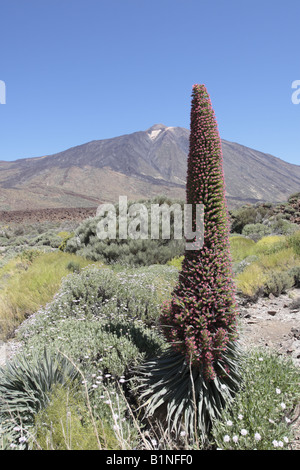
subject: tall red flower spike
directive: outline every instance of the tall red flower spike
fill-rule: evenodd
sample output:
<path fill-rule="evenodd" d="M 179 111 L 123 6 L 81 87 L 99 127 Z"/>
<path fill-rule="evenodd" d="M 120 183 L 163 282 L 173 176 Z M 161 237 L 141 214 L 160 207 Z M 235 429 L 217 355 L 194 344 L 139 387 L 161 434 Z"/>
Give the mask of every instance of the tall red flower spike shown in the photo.
<path fill-rule="evenodd" d="M 236 321 L 237 313 L 229 247 L 229 233 L 228 214 L 226 204 L 221 142 L 215 117 L 210 98 L 204 85 L 194 85 L 192 93 L 191 114 L 190 143 L 188 162 L 186 192 L 186 202 L 193 205 L 204 204 L 204 242 L 202 248 L 195 250 L 186 250 L 178 284 L 174 290 L 171 302 L 162 308 L 161 323 L 165 338 L 194 365 L 202 367 L 205 380 L 213 380 L 220 372 L 215 369 L 216 360 L 220 361 L 228 345 L 236 337 Z M 195 220 L 192 221 L 195 229 Z"/>

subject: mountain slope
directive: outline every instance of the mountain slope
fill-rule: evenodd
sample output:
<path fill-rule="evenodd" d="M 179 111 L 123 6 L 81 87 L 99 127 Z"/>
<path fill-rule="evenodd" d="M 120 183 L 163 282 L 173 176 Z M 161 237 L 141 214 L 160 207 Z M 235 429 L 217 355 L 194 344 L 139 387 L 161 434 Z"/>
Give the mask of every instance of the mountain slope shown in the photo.
<path fill-rule="evenodd" d="M 13 162 L 0 162 L 0 210 L 19 210 L 39 208 L 72 207 L 94 207 L 103 202 L 117 202 L 119 195 L 126 195 L 130 200 L 162 194 L 172 197 L 184 198 L 187 158 L 189 143 L 189 130 L 178 127 L 168 127 L 161 124 L 157 124 L 146 130 L 105 140 L 97 140 L 71 148 L 53 155 L 17 160 Z M 246 147 L 239 144 L 222 140 L 227 201 L 230 207 L 246 202 L 268 201 L 273 202 L 286 200 L 288 195 L 300 189 L 300 166 L 287 163 L 275 157 Z"/>

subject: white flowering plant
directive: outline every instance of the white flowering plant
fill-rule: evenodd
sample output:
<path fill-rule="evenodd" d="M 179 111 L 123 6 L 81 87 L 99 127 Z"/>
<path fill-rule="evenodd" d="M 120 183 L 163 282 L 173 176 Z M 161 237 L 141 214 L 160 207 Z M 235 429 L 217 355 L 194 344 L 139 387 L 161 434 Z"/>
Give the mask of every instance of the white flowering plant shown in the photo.
<path fill-rule="evenodd" d="M 292 440 L 291 423 L 291 414 L 300 396 L 299 387 L 299 381 L 300 377 L 299 370 L 290 360 L 284 359 L 272 353 L 256 349 L 243 359 L 243 384 L 233 403 L 223 411 L 222 416 L 214 422 L 212 432 L 213 439 L 219 449 L 246 450 L 272 450 L 289 449 Z"/>

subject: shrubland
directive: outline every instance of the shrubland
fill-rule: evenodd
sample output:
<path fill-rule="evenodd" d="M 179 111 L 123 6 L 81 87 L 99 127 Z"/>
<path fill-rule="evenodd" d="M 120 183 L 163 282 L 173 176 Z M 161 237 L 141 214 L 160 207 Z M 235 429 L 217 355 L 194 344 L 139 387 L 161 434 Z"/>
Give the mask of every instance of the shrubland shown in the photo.
<path fill-rule="evenodd" d="M 16 353 L 0 371 L 0 449 L 85 449 L 202 449 L 201 440 L 191 442 L 184 430 L 177 436 L 164 432 L 160 424 L 146 419 L 138 406 L 139 392 L 135 372 L 140 365 L 168 350 L 168 346 L 159 326 L 162 304 L 170 299 L 177 282 L 183 259 L 183 250 L 171 240 L 147 246 L 134 241 L 100 246 L 95 238 L 95 220 L 89 219 L 77 227 L 55 227 L 55 237 L 60 237 L 60 244 L 51 247 L 49 225 L 38 234 L 33 230 L 27 244 L 18 244 L 24 233 L 15 230 L 4 247 L 0 268 L 0 313 L 2 338 L 16 343 Z M 213 423 L 206 449 L 288 449 L 293 438 L 290 425 L 293 410 L 299 399 L 299 371 L 291 362 L 265 350 L 252 350 L 243 360 L 241 389 Z M 298 198 L 293 196 L 281 212 L 266 207 L 260 211 L 246 211 L 241 227 L 233 230 L 229 238 L 234 281 L 239 295 L 254 301 L 260 295 L 279 295 L 293 286 L 300 287 L 300 234 L 296 211 L 290 209 L 291 204 L 297 205 Z"/>
<path fill-rule="evenodd" d="M 66 276 L 70 271 L 69 269 L 70 263 L 76 263 L 80 269 L 92 263 L 84 258 L 74 255 L 57 251 L 45 253 L 38 250 L 25 250 L 8 261 L 0 270 L 0 286 L 1 290 L 0 303 L 0 328 L 1 336 L 5 338 L 10 337 L 18 325 L 30 315 L 51 300 L 59 288 L 62 278 Z"/>
<path fill-rule="evenodd" d="M 148 239 L 140 239 L 134 240 L 129 237 L 125 240 L 118 237 L 119 206 L 116 203 L 115 208 L 117 220 L 117 238 L 113 239 L 107 238 L 101 241 L 97 235 L 97 227 L 100 217 L 89 218 L 81 224 L 75 231 L 73 236 L 66 241 L 65 252 L 74 253 L 95 261 L 99 260 L 109 264 L 115 263 L 134 266 L 142 266 L 156 264 L 165 264 L 175 256 L 181 256 L 184 251 L 184 243 L 182 239 L 179 240 L 174 238 L 174 216 L 171 211 L 170 224 L 170 239 L 151 239 L 151 216 L 149 215 L 148 230 Z M 151 204 L 168 205 L 178 204 L 183 208 L 183 201 L 172 200 L 162 196 L 158 196 L 150 200 L 142 200 L 134 202 L 143 204 L 151 215 L 150 208 Z M 128 202 L 128 211 L 133 202 Z M 160 220 L 160 233 L 162 223 Z"/>
<path fill-rule="evenodd" d="M 261 238 L 257 243 L 250 239 L 242 236 L 236 236 L 231 237 L 231 249 L 233 261 L 233 267 L 235 274 L 235 281 L 238 291 L 243 295 L 249 298 L 254 299 L 261 295 L 267 295 L 272 294 L 277 296 L 285 292 L 293 286 L 297 287 L 299 283 L 300 263 L 300 258 L 298 248 L 298 242 L 300 231 L 288 236 L 284 236 L 272 235 Z"/>
<path fill-rule="evenodd" d="M 300 216 L 300 192 L 292 195 L 288 198 L 287 202 L 275 204 L 267 203 L 258 203 L 254 205 L 245 205 L 233 210 L 229 211 L 231 226 L 231 232 L 245 235 L 257 241 L 264 236 L 271 234 L 276 235 L 289 235 L 298 230 L 299 230 Z"/>

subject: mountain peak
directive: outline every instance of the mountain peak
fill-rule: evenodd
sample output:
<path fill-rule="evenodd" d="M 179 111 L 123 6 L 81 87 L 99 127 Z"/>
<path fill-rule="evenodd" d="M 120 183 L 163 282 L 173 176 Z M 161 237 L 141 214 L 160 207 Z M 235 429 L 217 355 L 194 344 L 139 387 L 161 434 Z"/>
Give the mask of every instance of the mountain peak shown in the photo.
<path fill-rule="evenodd" d="M 148 129 L 146 131 L 151 140 L 155 140 L 161 132 L 166 130 L 169 128 L 163 124 L 155 124 Z"/>
<path fill-rule="evenodd" d="M 156 124 L 155 124 L 145 131 L 149 133 L 152 131 L 160 130 L 164 130 L 167 129 L 167 126 L 163 125 L 165 124 L 160 123 Z"/>
<path fill-rule="evenodd" d="M 101 202 L 116 202 L 121 193 L 132 200 L 164 194 L 170 198 L 185 199 L 185 185 L 187 169 L 187 158 L 189 150 L 189 131 L 182 127 L 168 127 L 158 122 L 147 130 L 103 140 L 97 140 L 71 148 L 57 154 L 35 158 L 0 163 L 0 189 L 1 195 L 0 210 L 19 210 L 47 207 L 94 207 Z M 222 140 L 227 201 L 229 208 L 244 203 L 254 203 L 263 201 L 274 202 L 285 201 L 288 195 L 299 190 L 300 180 L 300 166 L 289 164 L 269 155 L 240 145 Z"/>

